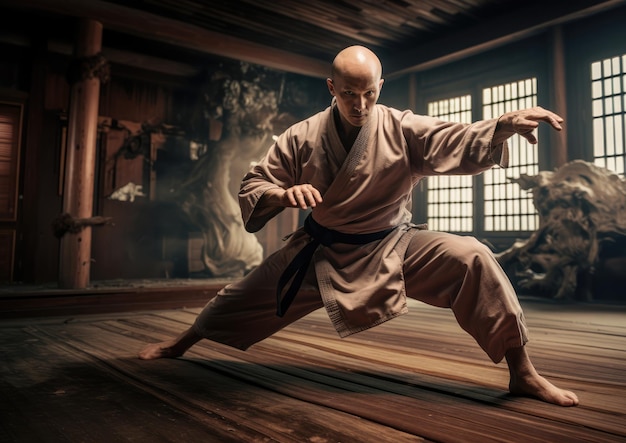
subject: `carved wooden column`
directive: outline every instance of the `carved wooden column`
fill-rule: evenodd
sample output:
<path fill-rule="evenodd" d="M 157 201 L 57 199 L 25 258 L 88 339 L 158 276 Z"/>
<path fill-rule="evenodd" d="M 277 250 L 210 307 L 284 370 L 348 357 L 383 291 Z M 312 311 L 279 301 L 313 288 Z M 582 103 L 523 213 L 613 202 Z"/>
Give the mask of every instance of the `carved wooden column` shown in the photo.
<path fill-rule="evenodd" d="M 63 214 L 74 223 L 84 221 L 92 218 L 96 143 L 101 76 L 108 76 L 108 66 L 100 54 L 102 39 L 102 25 L 96 21 L 84 19 L 80 21 L 74 56 L 75 60 L 68 76 L 71 83 L 71 91 L 68 120 L 66 163 L 63 200 Z M 91 226 L 87 223 L 80 223 L 80 229 L 67 230 L 61 238 L 60 251 L 59 288 L 85 288 L 89 285 L 91 252 Z"/>

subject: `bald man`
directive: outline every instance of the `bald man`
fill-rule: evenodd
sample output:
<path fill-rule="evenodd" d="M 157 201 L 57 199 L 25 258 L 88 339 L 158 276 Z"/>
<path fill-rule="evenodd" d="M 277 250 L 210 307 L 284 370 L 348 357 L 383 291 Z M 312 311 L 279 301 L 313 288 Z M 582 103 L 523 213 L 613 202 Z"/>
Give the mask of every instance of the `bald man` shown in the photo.
<path fill-rule="evenodd" d="M 507 167 L 508 156 L 507 138 L 517 133 L 536 144 L 533 131 L 542 121 L 561 131 L 561 117 L 540 107 L 504 114 L 499 118 L 467 124 L 453 123 L 394 109 L 377 103 L 383 83 L 381 62 L 373 52 L 362 46 L 349 46 L 336 56 L 327 86 L 333 100 L 327 109 L 287 129 L 271 147 L 263 160 L 252 168 L 242 181 L 239 198 L 245 229 L 254 233 L 285 208 L 311 209 L 304 226 L 292 234 L 285 245 L 244 278 L 223 288 L 205 307 L 191 327 L 172 340 L 147 345 L 138 356 L 143 359 L 178 357 L 203 337 L 244 350 L 313 311 L 324 307 L 340 338 L 355 334 L 408 312 L 407 296 L 435 306 L 451 308 L 462 328 L 468 332 L 495 363 L 506 359 L 510 374 L 509 392 L 517 395 L 530 396 L 562 406 L 573 406 L 579 403 L 574 393 L 558 388 L 537 373 L 526 352 L 527 330 L 515 291 L 489 249 L 473 238 L 431 231 L 412 223 L 408 209 L 413 187 L 424 177 L 445 174 L 477 174 L 496 165 Z"/>

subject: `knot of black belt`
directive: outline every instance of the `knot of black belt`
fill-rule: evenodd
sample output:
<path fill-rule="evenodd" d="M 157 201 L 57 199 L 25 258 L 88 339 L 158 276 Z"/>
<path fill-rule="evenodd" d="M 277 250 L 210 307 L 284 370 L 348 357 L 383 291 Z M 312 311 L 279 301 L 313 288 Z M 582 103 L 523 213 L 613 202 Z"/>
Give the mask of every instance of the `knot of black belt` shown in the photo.
<path fill-rule="evenodd" d="M 280 318 L 285 314 L 295 297 L 303 281 L 315 251 L 320 244 L 324 246 L 329 246 L 334 243 L 340 243 L 357 245 L 369 243 L 373 241 L 382 239 L 390 233 L 395 228 L 390 228 L 385 230 L 366 234 L 348 234 L 329 229 L 317 223 L 310 213 L 304 223 L 304 230 L 311 237 L 311 241 L 300 250 L 289 264 L 279 279 L 277 287 L 277 314 Z M 282 298 L 283 288 L 292 278 L 294 279 Z"/>

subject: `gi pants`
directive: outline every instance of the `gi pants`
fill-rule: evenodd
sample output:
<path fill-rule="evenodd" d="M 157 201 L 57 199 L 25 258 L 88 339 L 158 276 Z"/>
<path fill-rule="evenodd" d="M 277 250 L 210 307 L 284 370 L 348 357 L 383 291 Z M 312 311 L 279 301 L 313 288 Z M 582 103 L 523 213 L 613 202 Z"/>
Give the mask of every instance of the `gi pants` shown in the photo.
<path fill-rule="evenodd" d="M 421 230 L 414 234 L 406 251 L 403 270 L 407 296 L 431 305 L 451 309 L 461 327 L 471 335 L 494 362 L 500 362 L 508 349 L 524 345 L 527 341 L 527 330 L 522 310 L 515 292 L 508 278 L 489 249 L 473 237 L 426 230 Z M 273 254 L 244 278 L 220 290 L 215 298 L 209 301 L 192 326 L 199 336 L 244 350 L 315 310 L 324 307 L 317 286 L 313 264 L 309 268 L 302 288 L 283 317 L 276 316 L 276 282 L 291 259 L 278 251 Z"/>

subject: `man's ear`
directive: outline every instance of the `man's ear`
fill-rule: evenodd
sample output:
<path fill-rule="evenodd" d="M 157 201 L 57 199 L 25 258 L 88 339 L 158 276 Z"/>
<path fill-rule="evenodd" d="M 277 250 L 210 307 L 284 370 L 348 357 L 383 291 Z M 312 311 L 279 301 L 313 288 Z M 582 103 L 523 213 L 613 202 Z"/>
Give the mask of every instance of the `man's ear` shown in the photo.
<path fill-rule="evenodd" d="M 327 78 L 326 82 L 329 91 L 332 96 L 335 96 L 335 92 L 333 80 L 331 78 Z"/>
<path fill-rule="evenodd" d="M 384 85 L 384 80 L 382 77 L 379 81 L 379 90 L 382 89 L 383 83 Z"/>

